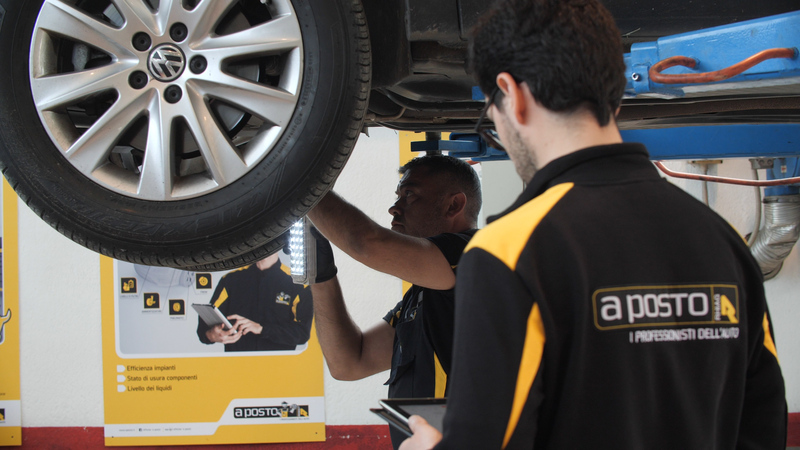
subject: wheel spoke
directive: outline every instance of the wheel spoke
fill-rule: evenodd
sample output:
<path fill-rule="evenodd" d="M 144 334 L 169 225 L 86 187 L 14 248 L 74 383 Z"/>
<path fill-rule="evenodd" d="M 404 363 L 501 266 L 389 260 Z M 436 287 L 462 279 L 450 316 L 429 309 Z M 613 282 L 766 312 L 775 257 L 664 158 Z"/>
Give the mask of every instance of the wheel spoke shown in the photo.
<path fill-rule="evenodd" d="M 85 71 L 33 78 L 31 82 L 37 108 L 41 111 L 53 110 L 59 107 L 66 106 L 90 95 L 113 89 L 115 90 L 127 84 L 126 71 L 135 64 L 117 62 L 109 65 Z"/>
<path fill-rule="evenodd" d="M 154 35 L 161 35 L 166 28 L 169 14 L 172 5 L 172 0 L 161 0 L 158 12 L 154 14 L 147 6 L 145 2 L 141 0 L 118 0 L 113 3 L 125 21 L 127 26 L 135 25 L 139 24 L 146 28 Z"/>
<path fill-rule="evenodd" d="M 191 31 L 190 41 L 195 42 L 205 40 L 212 35 L 216 26 L 230 8 L 237 0 L 202 0 L 190 14 L 194 19 L 193 26 L 189 27 Z"/>
<path fill-rule="evenodd" d="M 152 91 L 131 99 L 127 102 L 120 99 L 115 103 L 64 153 L 72 165 L 90 178 L 94 171 L 108 161 L 108 154 L 131 124 L 146 111 L 153 95 Z"/>
<path fill-rule="evenodd" d="M 102 22 L 63 2 L 47 2 L 43 7 L 37 23 L 38 30 L 42 30 L 90 45 L 118 58 L 136 58 L 131 51 L 118 41 L 119 31 L 111 26 Z"/>
<path fill-rule="evenodd" d="M 185 116 L 188 126 L 196 141 L 207 166 L 211 176 L 215 182 L 222 186 L 226 185 L 244 175 L 249 168 L 227 137 L 220 128 L 201 94 L 187 85 L 187 93 L 192 104 L 192 113 Z"/>
<path fill-rule="evenodd" d="M 171 146 L 173 127 L 172 115 L 167 114 L 160 108 L 161 104 L 156 96 L 151 100 L 149 109 L 150 113 L 149 119 L 147 143 L 138 189 L 138 193 L 140 197 L 152 200 L 170 200 L 172 196 L 173 181 L 172 166 L 174 153 Z"/>
<path fill-rule="evenodd" d="M 200 93 L 206 97 L 219 99 L 244 110 L 262 119 L 270 122 L 280 127 L 286 127 L 292 115 L 297 101 L 297 97 L 283 90 L 236 78 L 229 75 L 219 76 L 221 82 L 214 82 L 202 80 L 196 80 L 192 82 Z"/>
<path fill-rule="evenodd" d="M 281 52 L 297 48 L 302 45 L 302 35 L 295 17 L 288 14 L 260 25 L 235 33 L 228 35 L 211 38 L 199 44 L 197 50 L 212 53 L 219 53 L 218 60 L 239 56 L 260 55 Z"/>

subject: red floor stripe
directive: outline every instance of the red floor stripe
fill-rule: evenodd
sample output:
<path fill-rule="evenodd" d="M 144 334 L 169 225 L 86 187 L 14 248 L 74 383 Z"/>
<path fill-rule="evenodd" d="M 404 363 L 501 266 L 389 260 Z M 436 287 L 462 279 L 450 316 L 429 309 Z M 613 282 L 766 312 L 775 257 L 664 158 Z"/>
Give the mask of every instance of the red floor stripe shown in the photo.
<path fill-rule="evenodd" d="M 792 447 L 800 447 L 800 413 L 789 413 L 788 422 L 787 446 Z"/>
<path fill-rule="evenodd" d="M 236 449 L 293 450 L 314 450 L 323 449 L 346 450 L 391 450 L 391 443 L 388 434 L 388 425 L 348 425 L 346 426 L 326 426 L 327 441 L 322 443 L 260 444 L 236 445 Z M 52 427 L 22 428 L 22 446 L 17 448 L 34 450 L 44 448 L 52 450 L 83 449 L 91 450 L 104 448 L 103 427 Z M 787 447 L 800 447 L 800 413 L 790 413 L 788 422 Z M 218 445 L 206 446 L 175 446 L 169 447 L 175 449 L 196 450 L 200 447 L 204 450 L 216 450 L 229 449 L 234 446 Z M 142 449 L 162 449 L 165 447 L 135 447 Z"/>
<path fill-rule="evenodd" d="M 348 426 L 326 426 L 327 438 L 326 442 L 274 444 L 211 445 L 195 446 L 169 446 L 170 449 L 199 450 L 227 450 L 232 448 L 254 450 L 318 450 L 322 449 L 349 450 L 392 450 L 391 441 L 389 435 L 388 425 L 352 425 Z M 51 427 L 29 428 L 22 428 L 22 446 L 16 448 L 35 450 L 41 449 L 56 450 L 68 450 L 77 449 L 88 450 L 104 448 L 104 435 L 102 427 Z M 163 446 L 141 446 L 137 447 L 118 447 L 122 449 L 129 448 L 163 450 Z"/>

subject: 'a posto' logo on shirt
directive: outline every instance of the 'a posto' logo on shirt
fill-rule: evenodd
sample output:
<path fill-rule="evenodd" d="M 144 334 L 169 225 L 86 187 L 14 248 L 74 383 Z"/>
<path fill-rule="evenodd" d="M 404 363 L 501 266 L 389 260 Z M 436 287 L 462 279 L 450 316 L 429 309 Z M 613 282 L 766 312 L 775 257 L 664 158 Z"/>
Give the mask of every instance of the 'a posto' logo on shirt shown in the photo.
<path fill-rule="evenodd" d="M 592 297 L 596 329 L 605 330 L 659 326 L 723 325 L 739 324 L 739 298 L 737 285 L 711 285 L 633 286 L 606 288 L 595 291 Z"/>

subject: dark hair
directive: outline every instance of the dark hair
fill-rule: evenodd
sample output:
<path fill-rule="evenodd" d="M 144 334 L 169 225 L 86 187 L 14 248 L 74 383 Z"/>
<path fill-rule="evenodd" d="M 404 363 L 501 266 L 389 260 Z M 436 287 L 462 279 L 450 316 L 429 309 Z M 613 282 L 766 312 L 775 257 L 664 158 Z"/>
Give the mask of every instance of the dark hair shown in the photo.
<path fill-rule="evenodd" d="M 482 205 L 482 196 L 480 182 L 476 172 L 467 162 L 455 157 L 443 155 L 425 155 L 413 159 L 398 169 L 399 173 L 404 174 L 411 169 L 424 168 L 434 175 L 441 181 L 443 186 L 451 187 L 465 194 L 467 198 L 465 213 L 467 218 L 476 222 Z M 449 192 L 442 192 L 443 196 Z"/>
<path fill-rule="evenodd" d="M 485 14 L 473 30 L 470 45 L 470 59 L 471 69 L 483 92 L 488 94 L 496 87 L 496 75 L 502 72 L 510 73 L 518 82 L 525 82 L 536 100 L 550 111 L 571 113 L 585 105 L 594 115 L 601 126 L 608 124 L 620 104 L 626 83 L 621 38 L 613 18 L 606 8 L 597 0 L 498 0 L 490 11 Z"/>

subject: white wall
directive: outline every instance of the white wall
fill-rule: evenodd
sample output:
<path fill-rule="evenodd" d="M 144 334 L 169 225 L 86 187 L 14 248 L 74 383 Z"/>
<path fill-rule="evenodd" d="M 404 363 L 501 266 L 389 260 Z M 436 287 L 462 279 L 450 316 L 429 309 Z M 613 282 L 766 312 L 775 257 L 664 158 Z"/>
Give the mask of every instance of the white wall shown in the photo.
<path fill-rule="evenodd" d="M 797 245 L 795 245 L 778 275 L 765 283 L 765 290 L 775 333 L 776 344 L 786 385 L 789 412 L 800 412 L 800 325 L 800 258 Z M 744 235 L 752 232 L 756 208 L 754 188 L 727 184 L 709 183 L 709 205 L 730 223 L 737 230 Z M 751 167 L 748 159 L 729 159 L 718 165 L 710 167 L 709 175 L 736 178 L 752 179 Z M 699 199 L 702 198 L 702 181 L 670 179 L 676 184 Z M 688 162 L 677 161 L 666 164 L 672 171 L 702 173 L 702 168 Z M 759 179 L 767 179 L 763 170 L 759 172 Z"/>
<path fill-rule="evenodd" d="M 24 204 L 20 204 L 20 255 L 22 418 L 24 427 L 63 426 L 103 426 L 99 257 L 62 236 L 36 217 Z M 334 189 L 380 223 L 389 226 L 390 218 L 387 211 L 394 199 L 394 190 L 397 182 L 398 140 L 396 132 L 384 129 L 372 129 L 370 138 L 362 137 Z M 800 411 L 800 303 L 798 296 L 800 265 L 795 248 L 777 278 L 766 283 L 766 287 L 776 331 L 776 339 L 786 381 L 790 412 Z M 337 251 L 336 256 L 340 279 L 351 314 L 360 327 L 368 327 L 380 319 L 400 300 L 401 284 L 397 279 L 367 269 Z M 325 378 L 327 421 L 331 425 L 381 423 L 367 410 L 386 395 L 385 381 L 389 374 L 383 373 L 358 382 L 337 382 L 327 374 Z M 744 234 L 752 228 L 753 206 L 752 189 L 711 184 L 710 189 L 711 205 Z M 495 213 L 514 201 L 508 192 L 521 190 L 521 184 L 511 176 L 513 188 L 485 184 L 484 190 L 493 191 L 497 188 L 507 193 L 488 192 L 486 198 L 504 204 L 491 206 Z M 749 177 L 749 164 L 745 161 L 726 161 L 719 169 L 719 175 Z M 675 182 L 700 197 L 700 182 Z M 683 170 L 696 170 L 684 163 L 670 163 L 671 167 Z M 487 180 L 510 178 L 484 173 Z M 496 170 L 510 172 L 498 166 L 489 169 L 493 174 Z"/>

